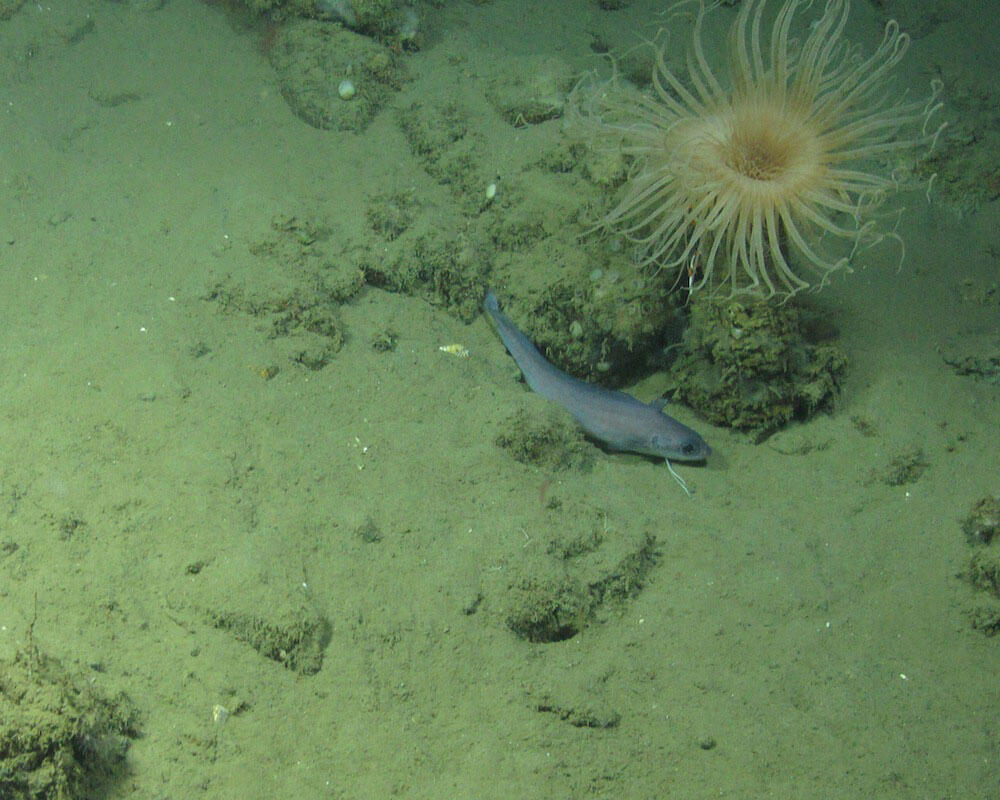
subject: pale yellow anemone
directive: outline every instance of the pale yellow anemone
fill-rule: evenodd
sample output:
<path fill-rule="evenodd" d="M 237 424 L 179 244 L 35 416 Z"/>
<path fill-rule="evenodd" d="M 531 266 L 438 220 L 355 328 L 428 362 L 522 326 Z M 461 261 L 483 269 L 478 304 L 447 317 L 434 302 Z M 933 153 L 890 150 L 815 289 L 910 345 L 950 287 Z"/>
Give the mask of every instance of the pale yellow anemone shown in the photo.
<path fill-rule="evenodd" d="M 831 273 L 846 267 L 857 248 L 886 237 L 875 213 L 887 195 L 909 182 L 902 167 L 914 149 L 931 145 L 938 131 L 928 127 L 940 87 L 934 84 L 930 97 L 915 101 L 892 89 L 890 76 L 911 42 L 895 21 L 886 24 L 881 43 L 869 56 L 842 38 L 850 8 L 849 0 L 829 0 L 809 25 L 804 13 L 812 4 L 809 0 L 785 0 L 768 26 L 764 23 L 766 0 L 744 0 L 730 31 L 728 75 L 723 79 L 707 57 L 702 35 L 706 7 L 698 2 L 684 76 L 667 67 L 666 43 L 658 48 L 650 93 L 627 88 L 616 77 L 601 85 L 578 88 L 571 100 L 571 118 L 586 135 L 623 148 L 634 162 L 621 200 L 598 225 L 624 234 L 636 244 L 640 262 L 678 271 L 678 279 L 692 287 L 762 295 L 789 295 L 806 287 L 822 285 Z"/>

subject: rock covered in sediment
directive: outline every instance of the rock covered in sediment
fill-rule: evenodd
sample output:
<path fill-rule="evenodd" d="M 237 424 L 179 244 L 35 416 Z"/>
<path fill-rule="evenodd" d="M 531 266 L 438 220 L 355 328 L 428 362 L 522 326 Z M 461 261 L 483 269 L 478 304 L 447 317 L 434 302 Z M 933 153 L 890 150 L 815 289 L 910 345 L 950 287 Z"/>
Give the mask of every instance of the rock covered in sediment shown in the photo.
<path fill-rule="evenodd" d="M 279 76 L 279 83 L 283 97 L 297 116 L 317 128 L 359 132 L 365 128 L 387 101 L 393 91 L 399 88 L 403 73 L 395 55 L 385 46 L 368 37 L 346 29 L 339 24 L 312 20 L 300 20 L 283 27 L 269 57 Z M 347 80 L 354 89 L 349 102 L 344 102 L 342 87 Z"/>
<path fill-rule="evenodd" d="M 415 47 L 420 30 L 420 16 L 415 6 L 405 0 L 316 0 L 315 10 L 321 18 L 338 21 L 352 30 L 385 39 L 394 40 L 405 46 Z"/>

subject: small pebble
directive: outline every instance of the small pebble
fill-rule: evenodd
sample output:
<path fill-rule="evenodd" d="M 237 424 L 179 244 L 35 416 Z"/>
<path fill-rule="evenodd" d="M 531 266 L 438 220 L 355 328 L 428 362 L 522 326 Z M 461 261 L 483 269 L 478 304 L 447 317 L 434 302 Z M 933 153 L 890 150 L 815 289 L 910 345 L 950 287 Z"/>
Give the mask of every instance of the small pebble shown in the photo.
<path fill-rule="evenodd" d="M 355 86 L 349 78 L 341 81 L 338 87 L 338 94 L 341 99 L 345 100 L 349 100 L 355 96 L 356 92 Z"/>

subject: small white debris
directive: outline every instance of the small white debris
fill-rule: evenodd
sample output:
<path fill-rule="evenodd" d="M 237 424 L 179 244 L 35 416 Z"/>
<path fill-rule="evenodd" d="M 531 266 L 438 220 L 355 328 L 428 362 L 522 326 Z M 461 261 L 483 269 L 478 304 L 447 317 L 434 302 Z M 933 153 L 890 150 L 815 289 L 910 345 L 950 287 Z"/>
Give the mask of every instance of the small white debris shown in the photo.
<path fill-rule="evenodd" d="M 343 79 L 338 86 L 338 95 L 343 100 L 350 100 L 356 95 L 356 88 L 353 82 L 349 79 Z"/>
<path fill-rule="evenodd" d="M 454 343 L 456 344 L 450 344 L 439 346 L 440 351 L 453 355 L 460 358 L 467 358 L 470 354 L 469 350 L 462 344 Z"/>

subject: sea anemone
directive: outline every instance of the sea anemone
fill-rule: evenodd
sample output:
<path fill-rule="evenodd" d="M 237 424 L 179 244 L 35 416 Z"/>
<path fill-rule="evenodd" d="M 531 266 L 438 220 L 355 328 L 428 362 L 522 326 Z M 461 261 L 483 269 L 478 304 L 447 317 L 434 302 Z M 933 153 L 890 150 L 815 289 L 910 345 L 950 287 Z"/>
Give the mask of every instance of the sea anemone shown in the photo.
<path fill-rule="evenodd" d="M 623 84 L 617 73 L 606 83 L 577 87 L 569 109 L 586 134 L 620 148 L 631 160 L 631 171 L 619 203 L 599 221 L 598 227 L 623 233 L 636 244 L 639 262 L 673 270 L 688 289 L 787 296 L 810 286 L 822 286 L 833 272 L 846 268 L 857 249 L 896 234 L 884 231 L 876 212 L 890 193 L 913 183 L 905 156 L 916 148 L 931 145 L 940 129 L 929 128 L 929 119 L 939 106 L 940 83 L 933 83 L 930 97 L 918 101 L 892 92 L 891 74 L 911 43 L 895 21 L 887 22 L 880 45 L 869 56 L 842 38 L 850 8 L 849 0 L 830 0 L 800 40 L 792 33 L 797 12 L 812 5 L 810 0 L 784 0 L 767 34 L 763 21 L 766 0 L 744 0 L 730 31 L 728 80 L 724 82 L 710 62 L 701 37 L 706 5 L 698 0 L 685 77 L 667 65 L 666 43 L 656 48 L 651 92 L 639 92 Z"/>

